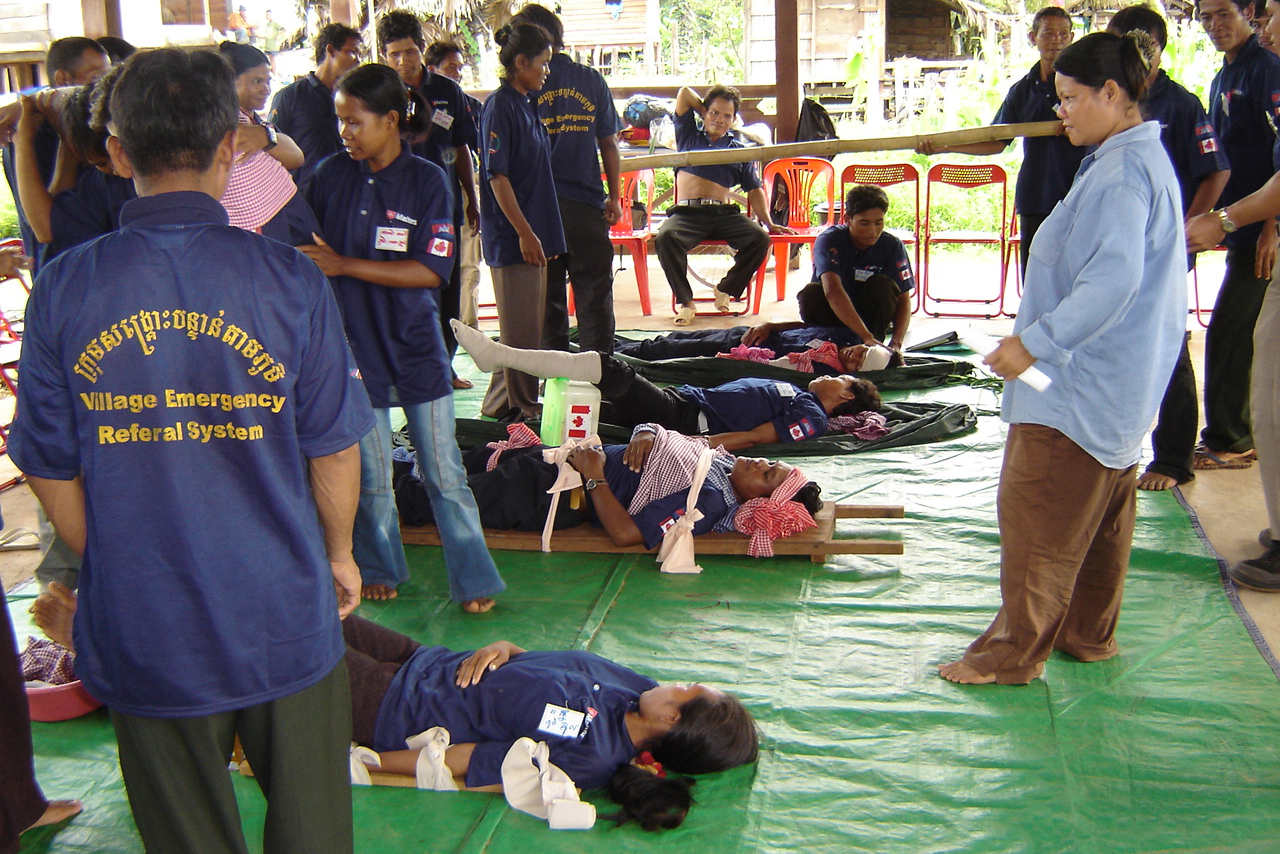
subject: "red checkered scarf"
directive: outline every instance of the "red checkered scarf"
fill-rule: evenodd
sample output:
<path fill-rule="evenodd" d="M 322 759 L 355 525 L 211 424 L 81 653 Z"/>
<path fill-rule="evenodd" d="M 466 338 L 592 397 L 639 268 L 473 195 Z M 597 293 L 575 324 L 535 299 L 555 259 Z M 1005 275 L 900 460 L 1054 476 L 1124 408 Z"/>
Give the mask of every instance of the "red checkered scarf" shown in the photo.
<path fill-rule="evenodd" d="M 496 468 L 503 452 L 510 449 L 540 446 L 542 443 L 540 437 L 529 427 L 524 423 L 507 424 L 508 440 L 497 441 L 488 443 L 485 446 L 494 450 L 486 464 L 486 471 L 492 471 Z"/>
<path fill-rule="evenodd" d="M 814 519 L 802 504 L 790 499 L 808 483 L 808 477 L 798 468 L 794 468 L 783 483 L 776 488 L 770 496 L 752 499 L 741 506 L 734 519 L 734 526 L 736 530 L 751 537 L 748 553 L 753 557 L 773 557 L 772 541 L 816 526 Z"/>
<path fill-rule="evenodd" d="M 831 342 L 827 341 L 815 348 L 809 349 L 803 352 L 787 354 L 787 358 L 792 364 L 794 370 L 805 373 L 814 373 L 814 363 L 824 364 L 833 368 L 838 372 L 843 373 L 844 367 L 839 355 L 839 349 Z"/>
<path fill-rule="evenodd" d="M 653 430 L 655 441 L 643 469 L 637 489 L 628 507 L 628 512 L 634 517 L 650 503 L 682 490 L 688 490 L 702 450 L 710 446 L 707 439 L 688 437 L 657 425 L 643 425 Z M 716 456 L 728 454 L 721 449 L 716 449 Z"/>

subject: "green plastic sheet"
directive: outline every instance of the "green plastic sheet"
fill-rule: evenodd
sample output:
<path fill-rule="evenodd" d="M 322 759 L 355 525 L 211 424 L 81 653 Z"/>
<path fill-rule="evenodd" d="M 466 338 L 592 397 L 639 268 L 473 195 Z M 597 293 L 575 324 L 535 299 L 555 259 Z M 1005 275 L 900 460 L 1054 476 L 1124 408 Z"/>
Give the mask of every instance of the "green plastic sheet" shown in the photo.
<path fill-rule="evenodd" d="M 906 520 L 851 520 L 863 534 L 903 538 L 903 556 L 840 556 L 818 566 L 803 559 L 704 556 L 699 576 L 662 576 L 650 556 L 497 553 L 509 589 L 489 615 L 467 616 L 449 602 L 439 550 L 409 548 L 414 577 L 394 602 L 363 604 L 360 612 L 426 642 L 468 648 L 502 637 L 532 648 L 588 648 L 666 681 L 706 681 L 739 693 L 757 716 L 765 739 L 759 764 L 701 778 L 695 789 L 699 802 L 682 829 L 656 834 L 602 823 L 586 832 L 555 832 L 492 795 L 375 788 L 354 791 L 358 852 L 715 852 L 801 852 L 808 854 L 959 852 L 1268 852 L 1280 849 L 1280 689 L 1267 652 L 1256 647 L 1218 564 L 1171 493 L 1143 493 L 1116 659 L 1085 665 L 1054 654 L 1042 679 L 1026 687 L 956 686 L 938 679 L 935 665 L 952 659 L 987 625 L 997 606 L 998 536 L 993 505 L 1005 427 L 987 415 L 968 436 L 906 448 L 804 459 L 831 501 L 905 504 Z M 104 712 L 69 723 L 33 725 L 40 778 L 50 796 L 83 796 L 87 811 L 68 825 L 24 836 L 24 852 L 138 852 Z M 996 401 L 989 392 L 953 388 L 914 393 L 913 400 L 960 403 L 990 412 Z M 236 779 L 251 849 L 257 848 L 263 805 L 252 780 Z M 473 413 L 480 388 L 462 397 L 461 414 Z M 24 623 L 26 601 L 10 601 L 16 619 Z M 599 792 L 587 795 L 608 812 Z"/>

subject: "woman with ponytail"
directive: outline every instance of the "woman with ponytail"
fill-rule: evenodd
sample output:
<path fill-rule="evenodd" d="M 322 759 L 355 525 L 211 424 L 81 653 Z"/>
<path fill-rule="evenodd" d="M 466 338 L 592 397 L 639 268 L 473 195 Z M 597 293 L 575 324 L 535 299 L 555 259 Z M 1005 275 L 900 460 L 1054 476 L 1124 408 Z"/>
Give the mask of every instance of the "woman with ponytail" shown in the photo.
<path fill-rule="evenodd" d="M 393 599 L 397 586 L 409 577 L 391 485 L 391 408 L 402 408 L 441 536 L 452 598 L 473 614 L 488 610 L 504 586 L 485 544 L 475 500 L 468 488 L 456 442 L 450 368 L 431 291 L 449 278 L 456 244 L 451 194 L 442 169 L 412 154 L 401 136 L 425 133 L 430 113 L 386 65 L 365 65 L 350 72 L 337 83 L 335 103 L 344 150 L 320 163 L 308 184 L 308 198 L 321 224 L 314 245 L 299 246 L 330 279 L 342 313 L 348 340 L 377 416 L 376 428 L 361 442 L 361 492 L 354 533 L 354 555 L 363 575 L 365 597 Z"/>
<path fill-rule="evenodd" d="M 541 90 L 549 70 L 552 39 L 542 27 L 531 24 L 501 27 L 494 35 L 504 72 L 500 87 L 485 101 L 481 118 L 480 148 L 482 161 L 481 198 L 481 231 L 485 258 L 491 270 L 498 309 L 501 343 L 527 349 L 540 349 L 545 297 L 547 259 L 564 253 L 565 243 L 551 166 L 549 137 L 529 96 Z M 537 378 L 512 369 L 496 371 L 481 408 L 482 414 L 510 421 L 537 420 Z"/>
<path fill-rule="evenodd" d="M 1001 417 L 1010 424 L 997 501 L 1001 541 L 1001 608 L 989 629 L 970 645 L 961 660 L 939 667 L 942 677 L 957 683 L 1025 684 L 1039 675 L 1054 648 L 1084 662 L 1107 659 L 1119 653 L 1114 636 L 1134 529 L 1137 463 L 1143 438 L 1163 395 L 1182 342 L 1187 309 L 1180 192 L 1156 122 L 1144 122 L 1140 108 L 1156 49 L 1149 35 L 1140 32 L 1120 36 L 1096 32 L 1065 48 L 1055 61 L 1059 116 L 1071 143 L 1095 149 L 1083 161 L 1069 193 L 1038 230 L 1031 245 L 1024 296 L 1013 331 L 984 361 L 1007 381 Z M 1013 380 L 1034 363 L 1052 382 L 1044 392 Z"/>
<path fill-rule="evenodd" d="M 549 758 L 583 789 L 605 786 L 622 808 L 615 821 L 635 820 L 647 829 L 678 826 L 692 803 L 689 780 L 665 776 L 671 771 L 686 774 L 712 773 L 756 761 L 759 734 L 751 714 L 736 697 L 703 684 L 662 684 L 619 664 L 585 651 L 529 651 L 502 640 L 470 653 L 429 646 L 353 615 L 344 622 L 353 709 L 353 740 L 379 751 L 380 770 L 423 779 L 424 749 L 403 749 L 407 739 L 434 727 L 445 727 L 452 742 L 443 753 L 443 765 L 461 788 L 500 790 L 503 758 L 521 736 L 548 743 Z"/>

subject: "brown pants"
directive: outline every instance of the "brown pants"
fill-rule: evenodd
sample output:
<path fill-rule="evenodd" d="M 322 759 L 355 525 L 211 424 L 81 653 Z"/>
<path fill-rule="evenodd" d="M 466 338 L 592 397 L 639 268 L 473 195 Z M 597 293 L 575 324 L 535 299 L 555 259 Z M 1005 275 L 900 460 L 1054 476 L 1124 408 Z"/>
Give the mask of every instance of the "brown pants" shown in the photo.
<path fill-rule="evenodd" d="M 1122 471 L 1106 468 L 1058 430 L 1036 424 L 1014 424 L 1009 430 L 997 501 L 1001 545 L 1001 608 L 991 625 L 967 650 L 962 660 L 983 675 L 994 674 L 1001 684 L 1024 684 L 1039 676 L 1051 651 L 1056 648 L 1082 661 L 1098 661 L 1116 655 L 1115 632 L 1132 542 L 1136 509 L 1135 465 Z"/>

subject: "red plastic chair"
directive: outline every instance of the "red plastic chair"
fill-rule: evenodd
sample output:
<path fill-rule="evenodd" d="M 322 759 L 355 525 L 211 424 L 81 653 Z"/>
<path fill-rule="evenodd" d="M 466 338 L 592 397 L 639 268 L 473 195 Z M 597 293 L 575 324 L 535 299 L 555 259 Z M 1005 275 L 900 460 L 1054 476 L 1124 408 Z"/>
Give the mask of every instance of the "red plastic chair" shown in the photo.
<path fill-rule="evenodd" d="M 1010 216 L 1007 234 L 1004 265 L 1006 277 L 1011 269 L 1015 280 L 1016 294 L 1021 297 L 1023 290 L 1023 285 L 1021 269 L 1021 241 L 1018 212 L 1015 204 Z M 1001 313 L 1011 317 L 1016 316 L 1016 312 L 1011 313 L 1006 310 L 1004 304 L 1004 297 L 1008 290 L 1003 290 L 1000 306 Z M 1002 281 L 1002 289 L 1007 287 Z"/>
<path fill-rule="evenodd" d="M 989 164 L 974 165 L 938 164 L 928 170 L 926 182 L 926 205 L 924 222 L 922 295 L 921 306 L 924 313 L 931 316 L 976 317 L 990 318 L 1000 316 L 1002 312 L 1008 257 L 1007 252 L 1009 217 L 1006 173 L 1000 166 Z M 997 294 L 989 298 L 938 298 L 930 293 L 932 266 L 930 259 L 931 248 L 935 245 L 961 245 L 991 245 L 997 248 L 1000 265 Z M 974 191 L 995 187 L 1000 195 L 999 231 L 935 230 L 933 210 L 934 188 L 937 183 L 968 191 Z M 951 303 L 986 306 L 993 310 L 977 313 L 958 311 L 952 312 L 930 311 L 929 300 L 938 304 Z"/>
<path fill-rule="evenodd" d="M 899 230 L 890 231 L 914 251 L 914 270 L 918 283 L 922 274 L 920 238 L 922 233 L 922 223 L 920 201 L 920 175 L 915 166 L 909 163 L 888 164 L 851 164 L 842 171 L 839 206 L 841 210 L 848 187 L 857 184 L 878 186 L 884 188 L 906 183 L 912 185 L 914 192 L 914 206 L 912 210 L 914 219 L 913 230 L 909 233 Z M 916 310 L 921 307 L 922 286 L 916 288 Z"/>
<path fill-rule="evenodd" d="M 795 234 L 770 234 L 774 257 L 777 298 L 780 302 L 785 298 L 790 246 L 808 243 L 811 247 L 820 233 L 835 223 L 836 208 L 834 168 L 829 161 L 819 158 L 785 158 L 772 161 L 765 166 L 763 173 L 764 190 L 767 198 L 772 198 L 775 181 L 781 180 L 787 191 L 788 207 L 786 224 Z M 827 201 L 825 221 L 819 225 L 812 225 L 814 210 L 811 198 L 814 187 L 825 183 Z M 753 313 L 758 314 L 760 309 L 758 291 Z"/>

